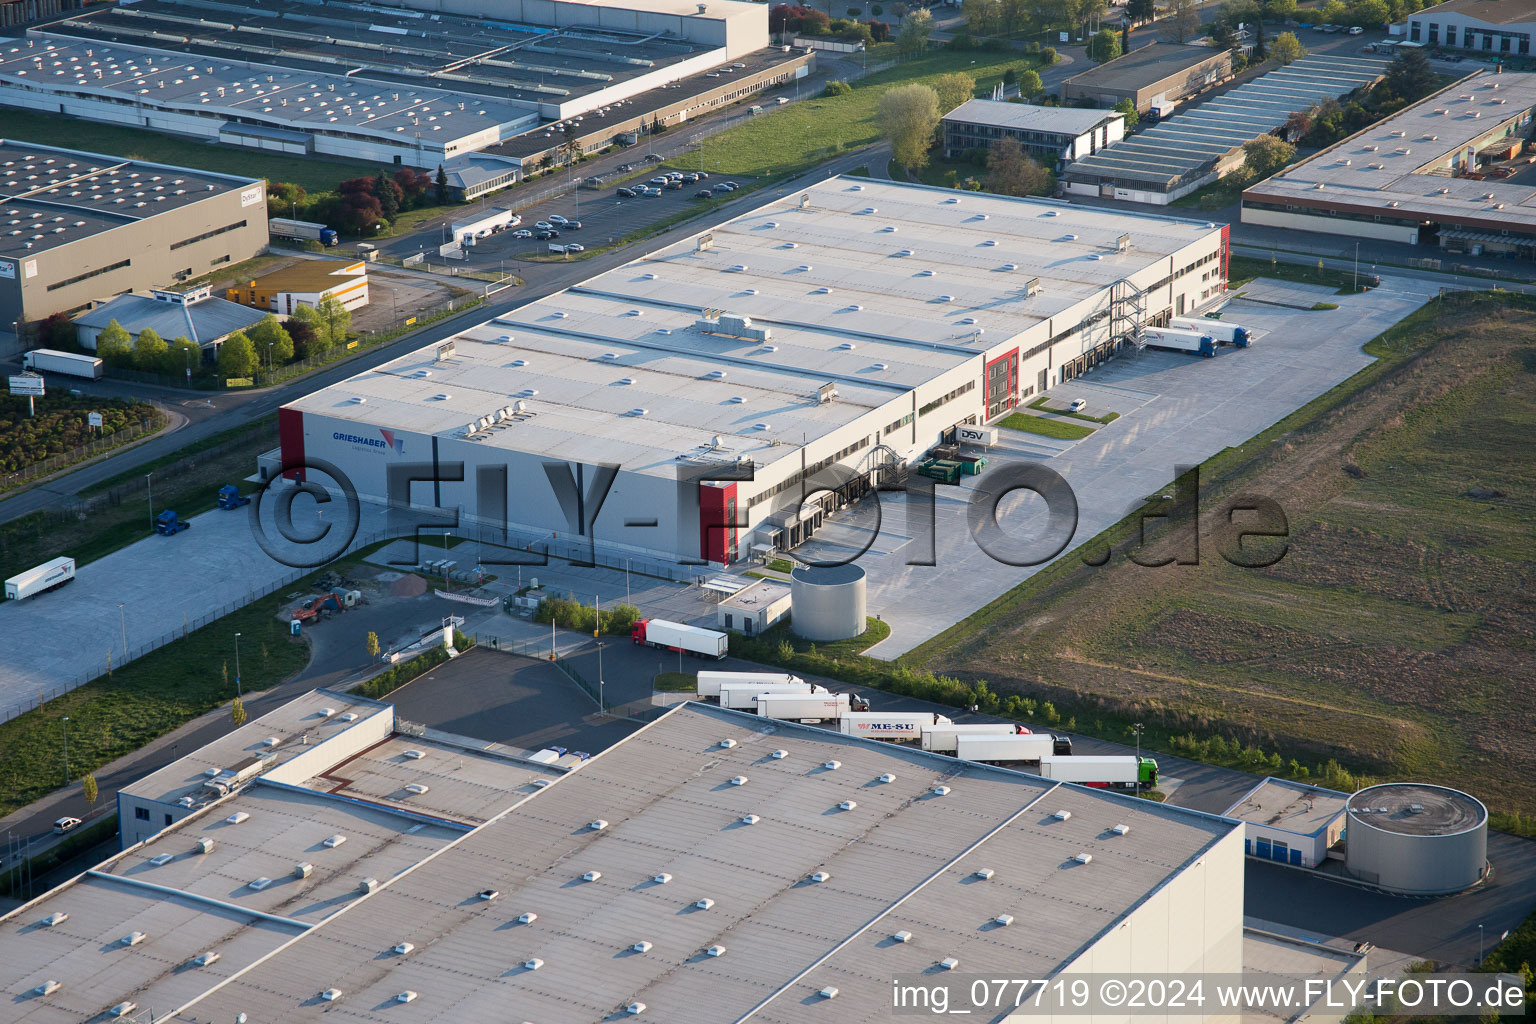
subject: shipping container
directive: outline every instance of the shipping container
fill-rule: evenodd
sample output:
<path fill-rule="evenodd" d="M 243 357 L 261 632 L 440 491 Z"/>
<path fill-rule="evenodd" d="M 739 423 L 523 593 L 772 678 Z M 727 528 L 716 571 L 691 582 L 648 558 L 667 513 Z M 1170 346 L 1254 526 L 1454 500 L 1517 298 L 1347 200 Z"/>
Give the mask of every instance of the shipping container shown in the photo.
<path fill-rule="evenodd" d="M 22 362 L 24 369 L 42 373 L 55 373 L 95 380 L 102 378 L 104 371 L 103 360 L 94 356 L 47 349 L 36 349 L 24 353 Z"/>
<path fill-rule="evenodd" d="M 638 620 L 632 628 L 632 643 L 687 652 L 695 655 L 722 659 L 727 655 L 728 637 L 725 633 L 661 619 Z"/>

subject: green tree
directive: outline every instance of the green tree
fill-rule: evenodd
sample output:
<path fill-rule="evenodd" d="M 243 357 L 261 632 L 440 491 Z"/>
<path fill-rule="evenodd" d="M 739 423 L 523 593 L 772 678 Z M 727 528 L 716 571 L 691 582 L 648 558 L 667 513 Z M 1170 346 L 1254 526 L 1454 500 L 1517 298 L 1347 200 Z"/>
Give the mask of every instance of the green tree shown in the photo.
<path fill-rule="evenodd" d="M 380 643 L 376 632 L 369 631 L 365 643 L 365 648 L 366 652 L 370 658 L 376 658 L 380 651 Z"/>
<path fill-rule="evenodd" d="M 1119 34 L 1105 27 L 1092 37 L 1087 44 L 1087 54 L 1089 58 L 1099 63 L 1105 63 L 1115 59 L 1122 55 L 1121 40 Z"/>
<path fill-rule="evenodd" d="M 894 160 L 905 167 L 915 170 L 927 166 L 929 151 L 940 118 L 937 93 L 927 85 L 912 84 L 893 87 L 880 96 L 877 109 L 883 135 L 891 147 Z"/>
<path fill-rule="evenodd" d="M 1243 148 L 1245 160 L 1244 167 L 1247 174 L 1255 181 L 1270 177 L 1281 169 L 1295 157 L 1295 147 L 1274 135 L 1266 134 L 1258 137 L 1244 144 Z"/>
<path fill-rule="evenodd" d="M 1196 5 L 1196 0 L 1173 0 L 1171 17 L 1169 24 L 1176 41 L 1182 43 L 1193 37 L 1200 27 L 1200 15 Z"/>
<path fill-rule="evenodd" d="M 1210 34 L 1214 45 L 1216 49 L 1230 50 L 1236 47 L 1238 43 L 1237 35 L 1233 27 L 1224 20 L 1218 20 L 1211 23 Z"/>
<path fill-rule="evenodd" d="M 299 304 L 291 315 L 289 321 L 289 329 L 296 342 L 296 354 L 306 358 L 322 355 L 330 349 L 331 343 L 326 326 L 317 311 L 307 304 Z"/>
<path fill-rule="evenodd" d="M 183 377 L 190 376 L 187 371 L 199 372 L 202 364 L 202 350 L 197 344 L 184 336 L 180 336 L 170 343 L 164 356 L 161 372 L 169 376 Z"/>
<path fill-rule="evenodd" d="M 258 354 L 264 361 L 269 358 L 273 365 L 280 365 L 292 359 L 294 354 L 294 346 L 293 339 L 274 314 L 269 314 L 247 332 Z"/>
<path fill-rule="evenodd" d="M 1134 129 L 1139 123 L 1139 113 L 1132 99 L 1126 98 L 1117 103 L 1114 109 L 1125 117 L 1125 130 L 1128 132 Z"/>
<path fill-rule="evenodd" d="M 1032 99 L 1040 95 L 1045 90 L 1040 76 L 1034 69 L 1026 69 L 1018 75 L 1017 82 L 1019 95 L 1026 99 Z"/>
<path fill-rule="evenodd" d="M 974 77 L 961 71 L 938 76 L 932 83 L 932 87 L 937 95 L 938 108 L 941 115 L 948 113 L 974 97 L 976 85 Z"/>
<path fill-rule="evenodd" d="M 898 49 L 901 54 L 908 56 L 923 52 L 934 29 L 932 15 L 925 9 L 920 8 L 909 12 L 903 19 L 897 38 Z"/>
<path fill-rule="evenodd" d="M 375 178 L 373 187 L 375 196 L 378 200 L 385 219 L 392 223 L 398 215 L 400 210 L 400 189 L 393 179 L 382 167 Z"/>
<path fill-rule="evenodd" d="M 1254 25 L 1255 35 L 1253 45 L 1245 65 L 1258 63 L 1267 59 L 1269 55 L 1264 32 L 1264 24 L 1262 20 L 1257 20 Z"/>
<path fill-rule="evenodd" d="M 1059 59 L 1057 52 L 1053 47 L 1045 46 L 1039 52 L 1040 59 L 1042 64 L 1047 67 L 1055 66 Z"/>
<path fill-rule="evenodd" d="M 293 217 L 307 204 L 308 198 L 306 190 L 300 185 L 281 182 L 273 182 L 268 185 L 267 192 L 270 206 L 274 207 L 279 211 L 278 216 Z"/>
<path fill-rule="evenodd" d="M 440 163 L 435 179 L 435 197 L 437 204 L 442 205 L 447 203 L 448 199 L 448 180 L 444 166 Z"/>
<path fill-rule="evenodd" d="M 87 774 L 82 779 L 82 793 L 88 804 L 93 806 L 99 795 L 99 791 L 97 782 L 93 774 Z"/>
<path fill-rule="evenodd" d="M 1369 28 L 1377 28 L 1391 20 L 1391 9 L 1385 0 L 1356 0 L 1351 11 L 1351 21 L 1355 24 Z"/>
<path fill-rule="evenodd" d="M 152 329 L 145 327 L 134 341 L 133 352 L 133 362 L 136 368 L 146 372 L 158 372 L 163 368 L 167 345 L 161 336 Z"/>
<path fill-rule="evenodd" d="M 99 356 L 109 363 L 119 365 L 131 361 L 133 346 L 132 338 L 115 318 L 97 334 L 96 349 Z"/>
<path fill-rule="evenodd" d="M 1428 92 L 1436 82 L 1435 75 L 1429 64 L 1428 58 L 1421 49 L 1400 49 L 1389 65 L 1386 77 L 1386 83 L 1394 93 L 1406 99 L 1414 99 Z"/>
<path fill-rule="evenodd" d="M 233 702 L 231 708 L 231 719 L 233 724 L 237 728 L 243 725 L 247 719 L 247 713 L 241 698 L 237 697 Z"/>
<path fill-rule="evenodd" d="M 1272 20 L 1282 21 L 1293 17 L 1297 10 L 1297 0 L 1264 0 L 1263 12 L 1266 17 Z"/>
<path fill-rule="evenodd" d="M 1005 137 L 994 141 L 988 149 L 987 162 L 987 190 L 1001 195 L 1018 196 L 1048 194 L 1052 189 L 1053 184 L 1050 172 L 1025 154 L 1019 141 L 1013 138 Z"/>
<path fill-rule="evenodd" d="M 316 308 L 317 313 L 332 346 L 345 345 L 349 334 L 351 325 L 351 314 L 334 294 L 328 294 L 321 299 Z"/>
<path fill-rule="evenodd" d="M 1126 7 L 1126 14 L 1131 23 L 1140 24 L 1153 20 L 1156 16 L 1156 0 L 1128 0 Z"/>
<path fill-rule="evenodd" d="M 250 339 L 244 332 L 236 331 L 225 339 L 219 350 L 217 362 L 219 375 L 225 379 L 236 378 L 248 378 L 254 373 L 256 366 L 255 349 Z"/>
<path fill-rule="evenodd" d="M 1282 64 L 1288 64 L 1307 55 L 1308 51 L 1299 41 L 1293 32 L 1285 32 L 1278 35 L 1273 41 L 1270 47 L 1270 55 Z"/>
<path fill-rule="evenodd" d="M 1348 5 L 1341 0 L 1328 0 L 1317 10 L 1318 21 L 1329 24 L 1343 24 L 1348 21 L 1349 13 Z"/>

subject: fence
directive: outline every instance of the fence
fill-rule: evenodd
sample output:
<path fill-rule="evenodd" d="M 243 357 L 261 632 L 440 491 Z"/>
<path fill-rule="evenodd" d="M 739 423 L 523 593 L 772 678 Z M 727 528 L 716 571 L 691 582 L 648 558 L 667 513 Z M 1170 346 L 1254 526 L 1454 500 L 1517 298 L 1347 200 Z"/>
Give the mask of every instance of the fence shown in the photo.
<path fill-rule="evenodd" d="M 154 417 L 141 421 L 137 425 L 125 428 L 60 454 L 48 457 L 23 468 L 0 476 L 0 493 L 4 493 L 37 478 L 67 467 L 123 445 L 139 437 L 160 429 L 164 422 L 164 417 L 157 413 Z"/>

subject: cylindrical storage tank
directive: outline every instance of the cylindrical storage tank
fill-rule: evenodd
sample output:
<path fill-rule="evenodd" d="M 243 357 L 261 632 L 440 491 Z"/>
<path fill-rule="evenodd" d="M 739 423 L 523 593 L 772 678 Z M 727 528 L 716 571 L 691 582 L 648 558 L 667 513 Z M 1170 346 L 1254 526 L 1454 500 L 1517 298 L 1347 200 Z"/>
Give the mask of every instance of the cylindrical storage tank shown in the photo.
<path fill-rule="evenodd" d="M 1442 786 L 1416 783 L 1389 783 L 1361 789 L 1346 804 L 1346 869 L 1356 879 L 1389 891 L 1411 895 L 1436 895 L 1460 892 L 1480 881 L 1487 868 L 1488 810 L 1479 800 L 1465 793 Z"/>
<path fill-rule="evenodd" d="M 857 636 L 866 631 L 866 574 L 864 569 L 854 563 L 837 566 L 797 566 L 791 572 L 791 628 L 794 633 L 809 640 L 821 642 L 835 641 Z"/>

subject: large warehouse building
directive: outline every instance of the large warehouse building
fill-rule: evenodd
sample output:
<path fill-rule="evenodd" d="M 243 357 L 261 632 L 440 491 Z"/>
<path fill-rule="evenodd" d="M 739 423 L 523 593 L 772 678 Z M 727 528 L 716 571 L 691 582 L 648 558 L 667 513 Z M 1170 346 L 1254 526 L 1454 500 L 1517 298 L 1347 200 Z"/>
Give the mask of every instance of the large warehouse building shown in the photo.
<path fill-rule="evenodd" d="M 319 459 L 341 468 L 364 499 L 384 501 L 395 466 L 426 464 L 436 482 L 413 485 L 413 503 L 458 512 L 467 523 L 507 531 L 519 543 L 581 543 L 576 552 L 722 563 L 805 540 L 824 510 L 860 496 L 958 425 L 989 421 L 1135 343 L 1140 330 L 1220 299 L 1226 280 L 1227 228 L 1211 224 L 888 182 L 833 178 L 424 349 L 287 404 L 279 413 L 283 460 L 292 467 Z M 843 468 L 840 479 L 812 478 L 833 463 Z"/>
<path fill-rule="evenodd" d="M 1536 51 L 1536 0 L 1447 0 L 1409 16 L 1407 20 L 1407 36 L 1410 41 L 1422 43 L 1433 48 L 1462 49 L 1500 58 L 1527 57 Z"/>
<path fill-rule="evenodd" d="M 307 0 L 280 0 L 250 5 L 209 0 L 139 0 L 133 4 L 101 5 L 28 31 L 24 38 L 0 39 L 0 104 L 298 154 L 317 153 L 430 168 L 515 138 L 540 139 L 551 125 L 551 141 L 534 149 L 541 154 L 560 145 L 568 132 L 585 138 L 599 123 L 620 125 L 653 116 L 657 90 L 672 89 L 665 102 L 685 106 L 694 93 L 715 91 L 751 60 L 773 65 L 758 89 L 802 70 L 808 58 L 767 49 L 767 7 L 735 0 L 630 4 L 597 0 L 512 0 L 487 21 L 477 4 L 328 5 L 321 19 Z M 599 142 L 611 145 L 623 129 L 617 126 Z"/>
<path fill-rule="evenodd" d="M 1242 194 L 1243 223 L 1441 247 L 1448 252 L 1536 259 L 1536 171 L 1522 161 L 1536 110 L 1536 74 L 1481 74 L 1464 79 L 1250 188 Z"/>
<path fill-rule="evenodd" d="M 136 289 L 147 289 L 185 280 L 258 254 L 268 242 L 265 190 L 261 181 L 46 146 L 0 139 L 0 324 L 37 321 L 55 313 L 78 311 L 98 300 Z"/>
<path fill-rule="evenodd" d="M 1072 974 L 1239 973 L 1244 963 L 1242 826 L 1222 818 L 833 732 L 687 703 L 573 769 L 506 750 L 472 750 L 449 737 L 402 734 L 390 707 L 321 691 L 288 706 L 270 731 L 250 723 L 208 754 L 176 763 L 145 789 L 162 802 L 123 806 L 153 836 L 0 919 L 8 948 L 0 972 L 16 1024 L 114 1019 L 180 1021 L 598 1022 L 636 1017 L 688 1024 L 885 1021 L 892 1012 L 891 978 L 957 974 L 1041 978 Z"/>

